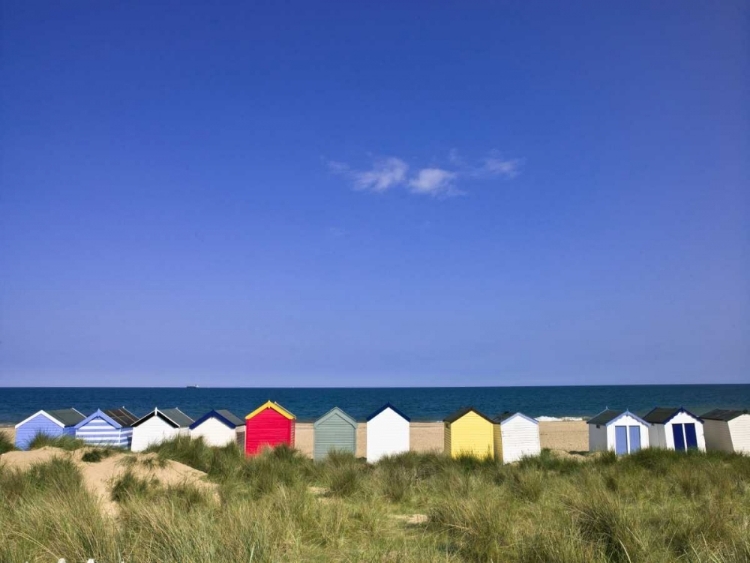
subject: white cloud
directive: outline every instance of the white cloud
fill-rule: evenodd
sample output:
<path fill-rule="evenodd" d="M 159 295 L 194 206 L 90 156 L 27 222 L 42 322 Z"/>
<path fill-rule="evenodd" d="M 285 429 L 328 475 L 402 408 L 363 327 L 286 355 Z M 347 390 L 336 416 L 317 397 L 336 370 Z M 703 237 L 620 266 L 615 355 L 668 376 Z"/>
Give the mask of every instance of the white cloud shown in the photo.
<path fill-rule="evenodd" d="M 520 174 L 523 160 L 503 158 L 497 151 L 490 152 L 488 156 L 473 165 L 467 162 L 457 149 L 451 149 L 448 154 L 448 166 L 441 168 L 437 166 L 419 169 L 415 174 L 409 174 L 410 166 L 403 160 L 396 157 L 388 157 L 375 160 L 370 170 L 357 170 L 345 163 L 336 161 L 325 161 L 332 173 L 344 176 L 350 181 L 355 190 L 382 193 L 397 187 L 402 187 L 414 194 L 446 197 L 465 194 L 457 185 L 464 181 L 487 179 L 497 177 L 512 179 Z"/>
<path fill-rule="evenodd" d="M 382 192 L 398 185 L 403 184 L 406 180 L 408 169 L 408 165 L 402 160 L 394 157 L 391 157 L 375 162 L 372 169 L 368 171 L 356 171 L 352 173 L 355 188 L 359 190 L 365 190 L 377 192 Z"/>
<path fill-rule="evenodd" d="M 454 188 L 453 183 L 457 176 L 456 172 L 453 172 L 437 168 L 426 168 L 419 171 L 416 177 L 412 178 L 409 182 L 409 186 L 413 193 L 422 194 L 427 194 L 435 196 L 440 195 L 458 195 L 459 192 Z"/>
<path fill-rule="evenodd" d="M 484 163 L 480 170 L 483 174 L 494 176 L 502 176 L 506 178 L 513 178 L 520 174 L 520 168 L 522 164 L 521 160 L 517 159 L 504 159 L 496 156 L 492 156 L 484 159 Z"/>

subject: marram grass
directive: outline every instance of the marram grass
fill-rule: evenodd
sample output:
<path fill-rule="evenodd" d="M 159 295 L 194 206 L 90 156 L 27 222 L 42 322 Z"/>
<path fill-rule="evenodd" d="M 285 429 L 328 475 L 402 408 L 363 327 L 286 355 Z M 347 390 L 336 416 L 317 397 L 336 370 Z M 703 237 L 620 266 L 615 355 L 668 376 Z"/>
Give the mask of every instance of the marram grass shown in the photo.
<path fill-rule="evenodd" d="M 406 453 L 371 465 L 341 453 L 317 464 L 289 448 L 281 448 L 247 460 L 236 448 L 210 449 L 199 440 L 179 439 L 152 449 L 163 459 L 174 459 L 206 472 L 219 488 L 216 498 L 190 486 L 165 488 L 157 483 L 141 481 L 128 471 L 112 487 L 112 497 L 120 506 L 116 519 L 103 514 L 85 488 L 74 464 L 58 459 L 21 473 L 0 467 L 0 562 L 84 561 L 92 557 L 98 562 L 231 562 L 328 561 L 453 562 L 684 562 L 727 563 L 750 561 L 750 458 L 733 455 L 645 451 L 621 460 L 605 454 L 582 462 L 548 453 L 512 466 L 426 454 Z"/>

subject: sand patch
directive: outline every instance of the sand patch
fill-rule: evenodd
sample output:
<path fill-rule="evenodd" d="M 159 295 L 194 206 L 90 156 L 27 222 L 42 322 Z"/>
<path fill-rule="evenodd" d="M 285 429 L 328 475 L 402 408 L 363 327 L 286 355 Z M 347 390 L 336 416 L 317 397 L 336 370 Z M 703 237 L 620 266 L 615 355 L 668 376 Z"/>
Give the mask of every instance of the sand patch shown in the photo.
<path fill-rule="evenodd" d="M 84 484 L 88 491 L 98 499 L 105 513 L 112 515 L 117 514 L 117 504 L 111 500 L 111 489 L 115 482 L 125 473 L 130 470 L 134 476 L 144 480 L 157 482 L 164 487 L 184 485 L 194 486 L 218 499 L 217 484 L 207 482 L 205 473 L 175 461 L 161 459 L 155 454 L 145 454 L 117 452 L 97 462 L 83 462 L 82 457 L 88 452 L 96 448 L 83 448 L 71 452 L 51 447 L 46 447 L 29 451 L 15 451 L 0 455 L 0 465 L 23 472 L 36 464 L 45 463 L 55 458 L 69 459 L 76 465 L 81 473 Z"/>
<path fill-rule="evenodd" d="M 401 521 L 408 525 L 418 525 L 426 523 L 429 519 L 427 515 L 423 514 L 413 514 L 401 515 L 395 514 L 397 515 L 390 515 L 391 518 Z"/>
<path fill-rule="evenodd" d="M 539 424 L 541 447 L 551 449 L 571 452 L 582 451 L 588 451 L 589 447 L 588 440 L 588 426 L 586 422 L 582 420 L 565 420 L 561 421 L 556 421 L 540 422 Z"/>

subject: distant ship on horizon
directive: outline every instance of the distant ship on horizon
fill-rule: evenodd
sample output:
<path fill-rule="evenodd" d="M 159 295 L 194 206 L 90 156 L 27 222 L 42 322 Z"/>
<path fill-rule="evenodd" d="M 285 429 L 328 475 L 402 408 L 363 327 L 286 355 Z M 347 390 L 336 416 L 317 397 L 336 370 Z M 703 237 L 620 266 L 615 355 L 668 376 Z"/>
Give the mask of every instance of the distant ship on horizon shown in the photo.
<path fill-rule="evenodd" d="M 187 385 L 186 388 L 191 389 L 195 389 L 199 388 L 199 385 L 197 384 L 193 384 L 191 385 Z"/>

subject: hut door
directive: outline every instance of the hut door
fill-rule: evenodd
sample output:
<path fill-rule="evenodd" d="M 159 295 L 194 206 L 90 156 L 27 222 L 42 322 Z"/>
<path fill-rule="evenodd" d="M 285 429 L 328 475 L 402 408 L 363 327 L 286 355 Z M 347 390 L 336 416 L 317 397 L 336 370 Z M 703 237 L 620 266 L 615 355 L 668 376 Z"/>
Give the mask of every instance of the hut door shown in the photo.
<path fill-rule="evenodd" d="M 678 451 L 685 451 L 685 440 L 683 432 L 683 424 L 673 424 L 672 427 L 673 431 L 674 445 L 674 449 Z"/>
<path fill-rule="evenodd" d="M 696 430 L 694 423 L 688 423 L 684 425 L 687 449 L 698 449 Z"/>
<path fill-rule="evenodd" d="M 628 447 L 627 440 L 628 442 L 627 430 L 627 426 L 615 426 L 615 450 L 617 455 L 624 455 L 628 453 Z"/>
<path fill-rule="evenodd" d="M 633 453 L 638 451 L 641 449 L 640 430 L 640 426 L 628 426 L 629 433 L 629 437 L 630 447 L 629 453 Z"/>

